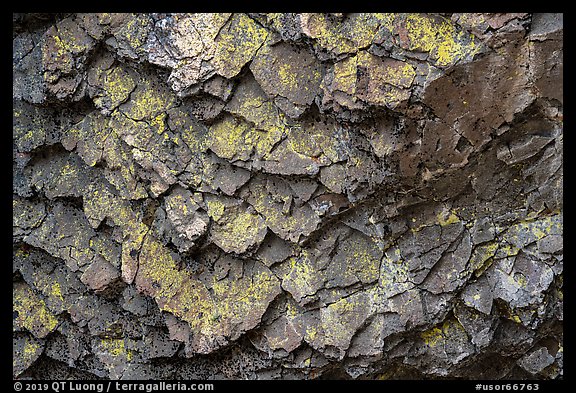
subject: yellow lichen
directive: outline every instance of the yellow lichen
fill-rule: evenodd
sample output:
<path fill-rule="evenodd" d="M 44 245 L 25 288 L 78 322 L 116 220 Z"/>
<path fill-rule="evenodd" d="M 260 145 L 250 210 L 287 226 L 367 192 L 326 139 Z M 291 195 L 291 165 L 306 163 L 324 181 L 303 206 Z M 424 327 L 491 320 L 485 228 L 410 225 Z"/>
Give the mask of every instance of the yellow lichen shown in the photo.
<path fill-rule="evenodd" d="M 141 17 L 135 15 L 129 18 L 128 22 L 122 27 L 119 33 L 122 35 L 133 49 L 137 49 L 146 43 L 148 34 L 148 30 L 146 28 L 149 22 L 147 18 L 143 16 Z"/>
<path fill-rule="evenodd" d="M 36 360 L 41 353 L 42 345 L 39 341 L 26 335 L 23 339 L 24 340 L 23 344 L 22 349 L 19 353 L 17 352 L 13 353 L 18 356 L 13 356 L 13 369 L 22 368 L 23 365 L 25 369 L 32 363 Z"/>
<path fill-rule="evenodd" d="M 315 341 L 318 335 L 318 331 L 316 327 L 312 325 L 308 325 L 305 329 L 305 337 L 308 342 Z"/>
<path fill-rule="evenodd" d="M 292 64 L 288 63 L 281 63 L 278 70 L 278 75 L 281 81 L 288 89 L 292 90 L 296 89 L 299 85 L 298 86 L 298 81 L 296 78 L 296 73 L 299 70 L 293 69 Z M 309 87 L 306 86 L 300 86 L 305 89 Z"/>
<path fill-rule="evenodd" d="M 356 91 L 357 73 L 357 56 L 352 56 L 334 64 L 334 77 L 333 86 L 334 90 L 338 90 L 350 95 L 354 95 Z"/>
<path fill-rule="evenodd" d="M 291 257 L 287 262 L 288 266 L 286 274 L 282 276 L 283 287 L 291 293 L 295 297 L 299 298 L 314 294 L 317 289 L 314 284 L 315 282 L 322 281 L 324 273 L 315 269 L 307 251 L 303 249 L 299 257 Z"/>
<path fill-rule="evenodd" d="M 343 298 L 321 309 L 320 314 L 321 331 L 322 335 L 317 337 L 317 340 L 321 342 L 322 346 L 333 346 L 337 348 L 347 348 L 355 332 L 368 316 L 366 314 L 367 308 L 365 296 L 361 291 L 348 297 Z M 309 336 L 307 341 L 312 340 Z"/>
<path fill-rule="evenodd" d="M 126 347 L 125 339 L 102 339 L 101 342 L 102 347 L 106 352 L 114 357 L 122 356 L 128 361 L 132 361 L 134 356 L 134 352 Z"/>
<path fill-rule="evenodd" d="M 386 252 L 381 262 L 379 276 L 379 286 L 390 292 L 391 291 L 397 292 L 403 289 L 407 289 L 412 286 L 409 280 L 409 267 L 408 262 L 403 259 L 399 248 L 395 247 Z"/>
<path fill-rule="evenodd" d="M 266 299 L 272 294 L 279 291 L 279 283 L 275 276 L 269 271 L 265 271 L 255 274 L 249 278 L 215 281 L 212 285 L 212 289 L 217 310 L 223 321 L 241 321 L 246 315 L 254 312 L 257 306 L 259 312 L 263 313 L 268 302 Z"/>
<path fill-rule="evenodd" d="M 262 185 L 255 184 L 253 194 L 256 197 L 252 204 L 256 211 L 262 216 L 265 221 L 267 226 L 273 231 L 278 234 L 292 233 L 299 230 L 306 222 L 304 216 L 301 221 L 297 220 L 293 215 L 286 215 L 279 209 L 270 206 L 271 198 L 265 189 Z M 291 237 L 293 241 L 297 241 L 297 235 L 293 234 Z"/>
<path fill-rule="evenodd" d="M 163 134 L 166 129 L 166 127 L 165 122 L 167 117 L 166 113 L 163 112 L 151 119 L 150 124 L 156 131 L 159 134 Z M 166 133 L 165 136 L 167 136 Z"/>
<path fill-rule="evenodd" d="M 127 72 L 120 67 L 116 67 L 106 71 L 103 77 L 103 88 L 106 96 L 110 101 L 112 107 L 114 107 L 125 101 L 136 86 L 136 83 L 133 77 Z M 99 106 L 104 106 L 103 97 L 95 97 L 94 100 L 95 104 Z"/>
<path fill-rule="evenodd" d="M 421 333 L 421 337 L 424 341 L 427 346 L 433 347 L 437 345 L 439 341 L 443 339 L 443 330 L 437 327 L 433 328 L 428 330 Z"/>
<path fill-rule="evenodd" d="M 51 295 L 62 301 L 64 301 L 60 284 L 57 282 L 55 282 L 51 284 L 51 288 L 50 293 Z"/>
<path fill-rule="evenodd" d="M 207 290 L 203 284 L 190 276 L 186 271 L 180 270 L 167 249 L 157 240 L 149 235 L 144 241 L 139 258 L 139 266 L 136 284 L 141 291 L 155 298 L 161 310 L 169 312 L 189 323 L 193 331 L 198 332 L 202 331 L 207 323 L 209 316 L 213 314 L 214 304 Z"/>
<path fill-rule="evenodd" d="M 212 228 L 212 236 L 216 244 L 225 249 L 232 249 L 239 253 L 245 252 L 249 246 L 262 240 L 265 235 L 265 229 L 264 221 L 256 214 L 244 211 L 239 211 L 239 209 L 234 209 L 226 219 L 222 221 Z"/>
<path fill-rule="evenodd" d="M 252 153 L 255 141 L 254 134 L 255 130 L 249 124 L 245 122 L 227 115 L 220 121 L 214 124 L 210 129 L 210 149 L 220 157 L 230 160 L 236 158 L 236 159 L 247 160 Z"/>
<path fill-rule="evenodd" d="M 551 234 L 561 234 L 563 225 L 562 222 L 562 215 L 559 214 L 554 215 L 531 221 L 523 221 L 509 227 L 503 235 L 501 236 L 504 241 L 516 247 L 523 246 L 542 239 Z"/>
<path fill-rule="evenodd" d="M 397 87 L 404 88 L 410 87 L 416 74 L 415 70 L 410 64 L 396 60 L 390 59 L 383 61 L 380 57 L 372 55 L 372 54 L 366 51 L 359 51 L 357 57 L 357 64 L 368 69 L 371 76 L 383 82 Z"/>
<path fill-rule="evenodd" d="M 423 332 L 420 335 L 426 345 L 430 347 L 435 347 L 439 345 L 444 345 L 446 341 L 457 335 L 466 335 L 464 328 L 456 318 L 452 318 L 443 322 L 441 326 L 437 326 Z"/>
<path fill-rule="evenodd" d="M 174 96 L 164 89 L 160 89 L 156 87 L 151 79 L 143 78 L 138 83 L 138 87 L 132 92 L 130 101 L 126 104 L 127 106 L 123 110 L 130 119 L 139 120 L 148 119 L 152 119 L 172 106 L 174 102 Z M 124 106 L 119 107 L 123 108 Z"/>
<path fill-rule="evenodd" d="M 443 211 L 437 214 L 437 218 L 438 222 L 441 226 L 445 226 L 459 222 L 460 222 L 460 218 L 454 213 L 456 212 L 452 210 L 448 211 L 444 210 Z"/>
<path fill-rule="evenodd" d="M 44 337 L 54 330 L 58 324 L 58 320 L 48 309 L 44 301 L 37 296 L 27 284 L 23 283 L 15 283 L 13 287 L 13 310 L 17 312 L 18 316 L 14 321 L 15 325 L 25 328 L 40 338 Z"/>
<path fill-rule="evenodd" d="M 311 157 L 320 164 L 324 165 L 328 165 L 334 162 L 342 161 L 344 158 L 343 154 L 339 151 L 339 146 L 342 142 L 335 136 L 335 130 L 329 125 L 327 128 L 324 124 L 312 123 L 310 124 L 298 124 L 290 128 L 288 140 L 288 148 L 293 152 L 301 156 L 309 158 Z"/>
<path fill-rule="evenodd" d="M 471 270 L 475 271 L 475 275 L 478 277 L 483 273 L 490 264 L 486 263 L 495 255 L 499 247 L 498 242 L 490 242 L 479 245 L 473 251 L 471 256 L 469 260 L 469 266 Z"/>
<path fill-rule="evenodd" d="M 216 46 L 214 56 L 212 63 L 219 74 L 227 78 L 231 78 L 237 75 L 245 64 L 253 57 L 256 52 L 262 45 L 268 36 L 267 31 L 251 19 L 248 15 L 242 13 L 240 14 L 234 14 L 227 27 L 222 28 L 221 32 L 216 39 Z"/>
<path fill-rule="evenodd" d="M 406 18 L 405 24 L 409 41 L 408 49 L 417 51 L 430 52 L 431 57 L 435 65 L 442 67 L 452 65 L 464 58 L 473 56 L 479 49 L 474 40 L 474 37 L 462 31 L 457 30 L 455 26 L 450 21 L 443 19 L 434 19 L 428 16 L 417 14 L 409 14 Z"/>
<path fill-rule="evenodd" d="M 222 218 L 224 214 L 225 206 L 223 202 L 215 198 L 211 198 L 206 201 L 207 208 L 207 212 L 210 217 L 216 221 L 219 221 L 221 217 Z"/>
<path fill-rule="evenodd" d="M 36 355 L 38 350 L 41 346 L 38 342 L 30 340 L 26 340 L 24 347 L 22 352 L 25 358 L 31 358 L 35 355 Z"/>
<path fill-rule="evenodd" d="M 352 14 L 345 19 L 340 23 L 336 21 L 332 21 L 327 14 L 308 14 L 305 33 L 316 40 L 319 45 L 323 48 L 338 54 L 355 52 L 362 48 L 368 47 L 371 44 L 381 25 L 385 26 L 388 30 L 391 30 L 395 15 L 382 13 L 370 13 Z"/>

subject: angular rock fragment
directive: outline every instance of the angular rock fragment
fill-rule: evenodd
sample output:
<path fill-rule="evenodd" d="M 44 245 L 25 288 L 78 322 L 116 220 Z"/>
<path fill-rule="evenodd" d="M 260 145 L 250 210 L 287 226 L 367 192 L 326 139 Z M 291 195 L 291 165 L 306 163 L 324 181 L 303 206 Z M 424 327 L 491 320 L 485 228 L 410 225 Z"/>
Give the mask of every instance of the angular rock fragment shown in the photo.
<path fill-rule="evenodd" d="M 366 51 L 360 51 L 355 55 L 335 64 L 334 69 L 333 81 L 330 89 L 334 91 L 329 93 L 337 103 L 351 109 L 363 108 L 362 102 L 372 105 L 384 106 L 393 109 L 402 102 L 408 100 L 411 94 L 409 89 L 416 74 L 413 67 L 408 63 L 390 58 L 383 59 Z"/>
<path fill-rule="evenodd" d="M 245 14 L 234 14 L 229 20 L 228 24 L 223 27 L 219 30 L 218 35 L 215 41 L 216 45 L 213 61 L 211 61 L 217 73 L 226 78 L 230 78 L 236 76 L 247 62 L 250 61 L 265 41 L 268 35 L 267 31 Z"/>
<path fill-rule="evenodd" d="M 250 61 L 258 49 L 262 46 L 268 35 L 267 31 L 245 14 L 212 13 L 208 14 L 200 13 L 196 14 L 178 14 L 158 20 L 155 25 L 153 33 L 148 36 L 149 62 L 169 67 L 173 69 L 169 79 L 173 89 L 180 95 L 187 95 L 191 87 L 210 78 L 216 73 L 225 78 L 231 78 L 237 75 L 245 64 Z"/>
<path fill-rule="evenodd" d="M 34 363 L 42 353 L 44 348 L 43 342 L 27 334 L 17 334 L 13 340 L 13 377 L 16 378 L 34 364 Z"/>
<path fill-rule="evenodd" d="M 208 229 L 209 219 L 208 215 L 204 212 L 200 210 L 200 207 L 194 200 L 191 192 L 180 187 L 173 190 L 171 194 L 167 196 L 165 200 L 166 206 L 166 217 L 168 221 L 167 225 L 172 229 L 171 240 L 178 247 L 180 251 L 186 251 L 195 246 L 195 241 L 205 234 Z"/>
<path fill-rule="evenodd" d="M 238 200 L 224 197 L 216 197 L 207 195 L 206 203 L 208 211 L 208 215 L 214 220 L 214 224 L 211 228 L 210 232 L 210 236 L 214 243 L 227 252 L 233 252 L 241 254 L 261 243 L 264 239 L 267 229 L 265 222 L 258 213 L 250 210 L 247 205 Z"/>
<path fill-rule="evenodd" d="M 318 216 L 309 205 L 296 206 L 293 201 L 295 196 L 285 181 L 280 178 L 272 177 L 257 176 L 251 181 L 247 190 L 247 194 L 246 199 L 263 218 L 265 225 L 281 238 L 297 243 L 301 236 L 306 236 L 316 229 L 319 222 Z"/>
<path fill-rule="evenodd" d="M 13 236 L 15 237 L 24 235 L 29 233 L 31 229 L 39 226 L 46 215 L 45 206 L 42 204 L 35 203 L 26 199 L 21 198 L 17 196 L 14 196 L 13 201 Z"/>
<path fill-rule="evenodd" d="M 23 34 L 15 37 L 13 41 L 13 68 L 14 72 L 13 83 L 13 98 L 22 100 L 36 104 L 43 103 L 46 99 L 46 95 L 42 64 L 42 46 L 38 43 L 38 38 L 30 34 Z"/>
<path fill-rule="evenodd" d="M 369 315 L 369 304 L 367 304 L 367 294 L 360 292 L 345 298 L 344 298 L 321 309 L 318 316 L 319 322 L 316 327 L 313 326 L 306 329 L 305 339 L 313 348 L 324 349 L 327 356 L 339 359 L 343 358 L 354 334 L 364 322 Z"/>
<path fill-rule="evenodd" d="M 473 347 L 470 342 L 465 330 L 458 320 L 454 319 L 449 319 L 440 326 L 425 331 L 420 334 L 423 346 L 422 359 L 423 364 L 431 374 L 442 375 L 446 375 L 451 366 L 455 364 L 469 356 L 473 353 Z"/>
<path fill-rule="evenodd" d="M 149 15 L 141 14 L 116 13 L 112 14 L 99 14 L 100 24 L 109 24 L 112 36 L 106 39 L 105 43 L 120 56 L 133 60 L 139 60 L 145 57 L 146 51 L 146 41 L 152 26 Z"/>
<path fill-rule="evenodd" d="M 318 92 L 322 76 L 322 67 L 315 57 L 304 49 L 287 44 L 279 44 L 272 46 L 263 46 L 258 52 L 251 64 L 250 68 L 256 79 L 268 96 L 274 99 L 274 103 L 287 115 L 292 118 L 298 118 L 313 101 Z"/>
<path fill-rule="evenodd" d="M 87 33 L 73 16 L 61 20 L 55 25 L 49 28 L 44 34 L 42 38 L 41 48 L 42 52 L 42 67 L 44 79 L 47 85 L 47 91 L 59 99 L 63 99 L 74 95 L 77 91 L 84 77 L 84 71 L 88 54 L 96 45 L 95 40 Z M 81 96 L 76 98 L 77 101 Z"/>
<path fill-rule="evenodd" d="M 38 338 L 44 338 L 54 330 L 58 324 L 58 319 L 48 310 L 44 301 L 36 295 L 28 285 L 23 282 L 13 284 L 13 295 L 14 329 L 19 330 L 24 329 L 28 331 Z"/>
<path fill-rule="evenodd" d="M 300 14 L 300 23 L 302 31 L 305 35 L 314 39 L 321 48 L 338 56 L 345 53 L 350 53 L 368 47 L 374 40 L 379 30 L 379 26 L 389 27 L 394 19 L 394 14 L 356 13 L 346 14 L 342 21 L 329 14 Z"/>
<path fill-rule="evenodd" d="M 103 292 L 120 279 L 120 272 L 103 258 L 100 257 L 95 259 L 95 260 L 82 275 L 81 280 L 98 294 Z"/>
<path fill-rule="evenodd" d="M 554 358 L 550 355 L 545 347 L 540 347 L 542 348 L 537 349 L 526 355 L 518 361 L 518 364 L 527 371 L 532 374 L 536 374 L 544 370 L 548 366 L 554 363 Z"/>
<path fill-rule="evenodd" d="M 130 98 L 130 94 L 135 90 L 138 80 L 133 70 L 120 66 L 113 66 L 114 58 L 104 58 L 88 72 L 89 91 L 95 105 L 104 113 L 108 114 Z"/>

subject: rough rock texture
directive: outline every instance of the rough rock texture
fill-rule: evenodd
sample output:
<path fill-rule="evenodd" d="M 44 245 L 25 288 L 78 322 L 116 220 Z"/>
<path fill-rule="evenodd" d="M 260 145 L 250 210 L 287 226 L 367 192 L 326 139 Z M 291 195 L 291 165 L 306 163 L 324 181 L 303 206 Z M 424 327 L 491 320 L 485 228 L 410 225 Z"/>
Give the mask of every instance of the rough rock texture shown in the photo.
<path fill-rule="evenodd" d="M 554 379 L 563 377 L 563 16 L 557 14 L 13 14 L 13 376 L 18 378 L 247 379 L 379 378 Z"/>

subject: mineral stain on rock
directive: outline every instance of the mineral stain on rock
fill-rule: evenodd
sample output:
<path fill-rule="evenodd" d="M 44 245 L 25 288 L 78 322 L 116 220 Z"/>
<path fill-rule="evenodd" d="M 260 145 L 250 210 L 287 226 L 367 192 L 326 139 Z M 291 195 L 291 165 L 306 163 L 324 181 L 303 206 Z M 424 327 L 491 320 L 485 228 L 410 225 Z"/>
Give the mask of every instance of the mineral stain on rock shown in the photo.
<path fill-rule="evenodd" d="M 563 15 L 559 14 L 414 13 L 278 14 L 246 13 L 102 13 L 46 14 L 13 14 L 13 377 L 39 379 L 408 379 L 563 379 Z"/>

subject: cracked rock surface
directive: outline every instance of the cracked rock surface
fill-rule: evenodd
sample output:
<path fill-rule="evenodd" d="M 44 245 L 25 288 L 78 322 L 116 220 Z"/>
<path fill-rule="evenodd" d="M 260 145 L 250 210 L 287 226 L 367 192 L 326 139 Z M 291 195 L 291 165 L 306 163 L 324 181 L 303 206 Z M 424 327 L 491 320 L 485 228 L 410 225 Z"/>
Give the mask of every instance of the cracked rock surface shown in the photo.
<path fill-rule="evenodd" d="M 371 14 L 160 14 L 38 14 L 13 14 L 13 377 L 19 378 L 66 379 L 400 379 L 562 379 L 563 370 L 563 14 Z"/>

